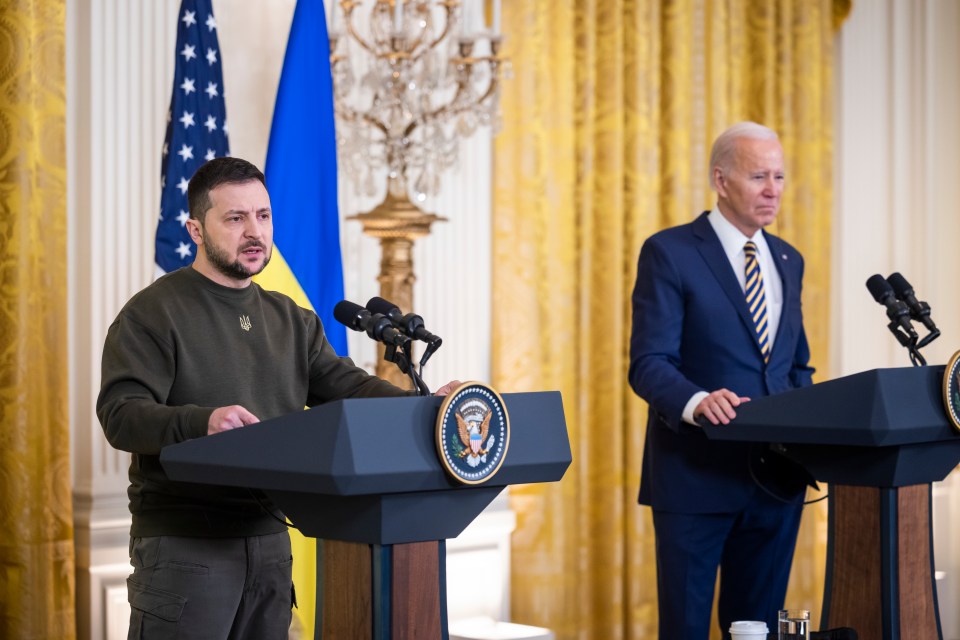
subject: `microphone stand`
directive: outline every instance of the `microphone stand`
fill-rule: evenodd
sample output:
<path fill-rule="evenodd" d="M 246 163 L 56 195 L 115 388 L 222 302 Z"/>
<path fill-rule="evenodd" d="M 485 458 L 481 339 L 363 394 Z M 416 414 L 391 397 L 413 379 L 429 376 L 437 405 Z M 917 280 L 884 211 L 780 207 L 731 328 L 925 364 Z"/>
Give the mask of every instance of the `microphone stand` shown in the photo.
<path fill-rule="evenodd" d="M 414 388 L 419 396 L 427 396 L 431 395 L 429 388 L 415 370 L 413 363 L 411 342 L 406 344 L 402 351 L 397 349 L 396 345 L 387 345 L 384 354 L 384 360 L 395 363 L 401 371 L 409 376 Z"/>
<path fill-rule="evenodd" d="M 934 328 L 924 337 L 917 342 L 915 339 L 913 342 L 913 346 L 909 346 L 911 361 L 915 366 L 925 366 L 927 361 L 920 355 L 919 350 L 940 336 L 940 331 L 938 328 Z"/>
<path fill-rule="evenodd" d="M 442 345 L 442 339 L 437 338 L 428 342 L 423 354 L 420 360 L 419 365 L 421 373 L 423 368 L 427 361 L 437 350 Z"/>
<path fill-rule="evenodd" d="M 928 333 L 929 334 L 920 340 L 917 345 L 917 349 L 922 348 L 940 336 L 940 331 L 938 328 L 934 328 L 933 330 Z"/>
<path fill-rule="evenodd" d="M 916 367 L 919 366 L 926 366 L 927 362 L 916 347 L 909 347 L 908 350 L 912 364 Z"/>
<path fill-rule="evenodd" d="M 888 324 L 888 328 L 902 346 L 907 348 L 911 362 L 915 366 L 926 366 L 926 359 L 920 354 L 916 336 L 911 336 L 902 331 L 897 321 L 893 320 Z M 927 344 L 930 340 L 925 338 L 923 344 Z"/>
<path fill-rule="evenodd" d="M 917 343 L 915 338 L 912 342 L 912 346 L 908 346 L 910 354 L 911 360 L 914 366 L 924 366 L 927 364 L 922 355 L 920 355 L 919 350 L 940 336 L 940 330 L 935 328 Z"/>

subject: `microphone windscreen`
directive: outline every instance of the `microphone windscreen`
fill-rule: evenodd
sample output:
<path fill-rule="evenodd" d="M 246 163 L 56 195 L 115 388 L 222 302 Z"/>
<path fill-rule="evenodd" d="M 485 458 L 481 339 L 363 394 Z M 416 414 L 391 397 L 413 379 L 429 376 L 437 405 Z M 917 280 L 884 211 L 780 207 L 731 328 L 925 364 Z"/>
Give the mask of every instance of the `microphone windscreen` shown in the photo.
<path fill-rule="evenodd" d="M 380 297 L 372 297 L 367 303 L 366 307 L 370 312 L 375 314 L 378 313 L 385 315 L 389 315 L 394 310 L 398 310 L 398 307 L 394 304 Z"/>
<path fill-rule="evenodd" d="M 356 330 L 360 329 L 358 324 L 359 312 L 366 310 L 359 305 L 346 300 L 343 300 L 335 305 L 333 313 L 336 320 L 349 328 Z"/>
<path fill-rule="evenodd" d="M 895 272 L 888 277 L 887 281 L 891 286 L 897 297 L 902 299 L 905 297 L 913 294 L 913 289 L 909 282 L 898 272 Z"/>
<path fill-rule="evenodd" d="M 884 299 L 889 295 L 893 294 L 893 290 L 890 284 L 879 274 L 875 274 L 866 281 L 866 286 L 875 300 L 879 303 L 884 304 Z"/>

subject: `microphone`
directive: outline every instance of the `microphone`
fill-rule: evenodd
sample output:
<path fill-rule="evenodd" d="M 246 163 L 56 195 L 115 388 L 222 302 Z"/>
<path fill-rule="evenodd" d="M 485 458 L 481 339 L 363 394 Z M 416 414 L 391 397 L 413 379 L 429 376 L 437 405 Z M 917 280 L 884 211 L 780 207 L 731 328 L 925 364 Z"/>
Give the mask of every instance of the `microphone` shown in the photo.
<path fill-rule="evenodd" d="M 877 302 L 885 306 L 887 310 L 887 316 L 891 320 L 890 327 L 895 333 L 898 326 L 915 342 L 918 336 L 910 321 L 910 310 L 906 304 L 897 298 L 893 288 L 881 275 L 875 274 L 866 281 L 866 285 L 871 294 Z"/>
<path fill-rule="evenodd" d="M 384 315 L 404 334 L 413 339 L 425 342 L 435 349 L 442 343 L 442 339 L 428 331 L 424 326 L 424 322 L 421 316 L 411 313 L 404 315 L 396 305 L 380 297 L 372 297 L 365 307 L 372 313 Z"/>
<path fill-rule="evenodd" d="M 367 333 L 373 339 L 388 345 L 404 347 L 411 339 L 396 329 L 388 318 L 378 313 L 372 313 L 367 309 L 349 301 L 343 300 L 334 307 L 334 318 L 340 323 L 353 330 Z"/>
<path fill-rule="evenodd" d="M 897 298 L 904 302 L 909 309 L 911 318 L 922 323 L 930 332 L 937 331 L 937 327 L 931 317 L 931 310 L 929 304 L 918 300 L 911 285 L 898 271 L 888 276 L 887 281 L 892 288 Z"/>
<path fill-rule="evenodd" d="M 387 318 L 404 334 L 413 339 L 423 341 L 428 345 L 425 349 L 419 363 L 421 370 L 427 361 L 442 344 L 442 339 L 425 329 L 422 316 L 411 313 L 404 315 L 400 309 L 393 303 L 380 297 L 372 297 L 367 304 L 367 310 L 376 313 L 381 314 Z"/>

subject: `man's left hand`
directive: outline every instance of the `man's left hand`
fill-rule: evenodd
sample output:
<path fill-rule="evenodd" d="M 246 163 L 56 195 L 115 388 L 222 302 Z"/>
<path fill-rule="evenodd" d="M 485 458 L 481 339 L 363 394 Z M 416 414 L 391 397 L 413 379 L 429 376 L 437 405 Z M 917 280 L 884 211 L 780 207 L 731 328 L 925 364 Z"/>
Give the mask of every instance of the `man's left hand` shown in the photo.
<path fill-rule="evenodd" d="M 453 380 L 444 385 L 437 389 L 434 393 L 435 396 L 446 396 L 455 389 L 463 384 L 460 380 Z"/>

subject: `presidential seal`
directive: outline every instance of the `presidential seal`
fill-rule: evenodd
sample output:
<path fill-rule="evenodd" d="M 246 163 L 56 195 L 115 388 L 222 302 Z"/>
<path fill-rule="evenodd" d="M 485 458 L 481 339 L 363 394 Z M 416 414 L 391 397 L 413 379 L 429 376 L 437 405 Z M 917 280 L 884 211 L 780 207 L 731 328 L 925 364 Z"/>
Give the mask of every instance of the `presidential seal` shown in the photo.
<path fill-rule="evenodd" d="M 460 482 L 467 484 L 479 484 L 487 481 L 497 473 L 506 455 L 510 440 L 509 419 L 502 398 L 490 387 L 478 382 L 468 382 L 463 384 L 445 398 L 440 408 L 436 426 L 436 442 L 440 461 L 448 473 Z"/>
<path fill-rule="evenodd" d="M 944 405 L 949 419 L 951 423 L 956 430 L 960 431 L 960 351 L 958 351 L 951 358 L 944 371 L 942 387 L 942 393 Z"/>

